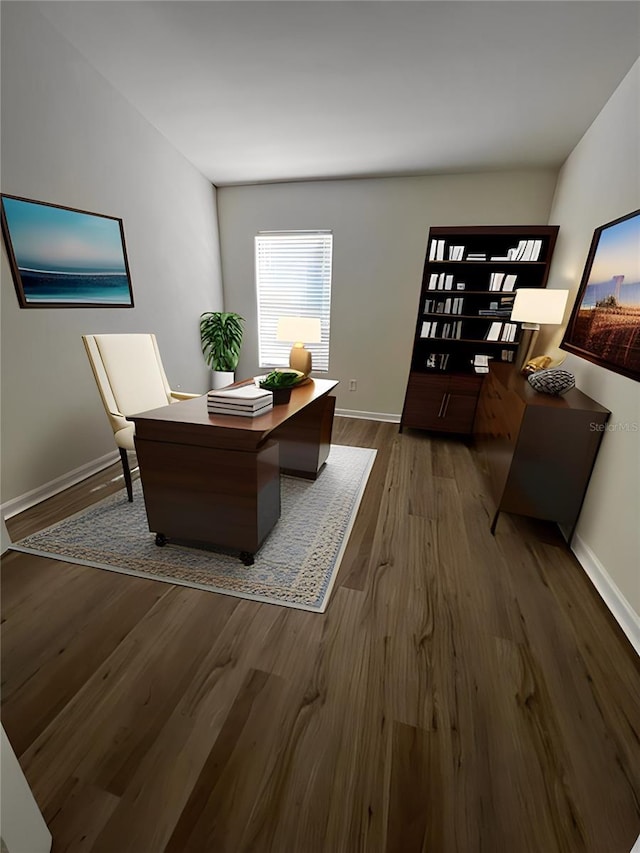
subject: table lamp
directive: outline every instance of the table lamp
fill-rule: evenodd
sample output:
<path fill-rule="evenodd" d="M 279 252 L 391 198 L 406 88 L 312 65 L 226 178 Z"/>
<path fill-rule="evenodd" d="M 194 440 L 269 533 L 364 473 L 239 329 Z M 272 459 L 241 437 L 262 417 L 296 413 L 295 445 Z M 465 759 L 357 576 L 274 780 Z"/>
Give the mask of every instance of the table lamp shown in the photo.
<path fill-rule="evenodd" d="M 563 319 L 569 291 L 558 289 L 520 288 L 516 292 L 514 303 L 510 319 L 515 322 L 521 322 L 523 329 L 530 332 L 530 338 L 523 358 L 520 367 L 527 363 L 532 356 L 537 337 L 542 324 L 549 325 L 559 325 Z"/>
<path fill-rule="evenodd" d="M 278 319 L 277 340 L 282 341 L 293 342 L 289 360 L 290 367 L 301 372 L 306 376 L 310 373 L 312 366 L 312 355 L 304 346 L 305 343 L 321 343 L 321 322 L 319 318 L 286 316 Z"/>

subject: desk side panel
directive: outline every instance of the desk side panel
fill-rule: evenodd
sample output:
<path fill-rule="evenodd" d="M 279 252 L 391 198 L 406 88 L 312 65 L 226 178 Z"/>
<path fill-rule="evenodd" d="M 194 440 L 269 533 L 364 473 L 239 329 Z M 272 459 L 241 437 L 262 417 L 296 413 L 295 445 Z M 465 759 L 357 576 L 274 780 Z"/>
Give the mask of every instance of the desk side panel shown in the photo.
<path fill-rule="evenodd" d="M 175 444 L 136 438 L 136 446 L 150 530 L 176 540 L 189 541 L 255 553 L 280 516 L 279 448 L 277 442 L 267 441 L 257 453 Z"/>

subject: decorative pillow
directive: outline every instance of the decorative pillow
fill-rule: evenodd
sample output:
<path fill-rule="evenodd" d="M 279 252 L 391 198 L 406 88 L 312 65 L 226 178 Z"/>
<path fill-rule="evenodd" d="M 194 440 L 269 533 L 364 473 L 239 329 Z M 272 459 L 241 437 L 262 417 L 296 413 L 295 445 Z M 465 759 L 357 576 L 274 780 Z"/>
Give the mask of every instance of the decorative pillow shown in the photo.
<path fill-rule="evenodd" d="M 575 376 L 571 373 L 562 369 L 552 368 L 538 371 L 528 376 L 528 383 L 538 392 L 554 395 L 561 395 L 575 386 Z"/>

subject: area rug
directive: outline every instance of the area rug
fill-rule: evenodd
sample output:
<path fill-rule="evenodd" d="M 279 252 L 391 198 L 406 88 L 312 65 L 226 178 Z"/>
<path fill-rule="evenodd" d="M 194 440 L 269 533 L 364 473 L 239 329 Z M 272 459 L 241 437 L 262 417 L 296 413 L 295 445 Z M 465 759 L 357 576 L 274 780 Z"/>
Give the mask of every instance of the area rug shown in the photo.
<path fill-rule="evenodd" d="M 149 532 L 140 481 L 134 481 L 134 503 L 129 503 L 123 490 L 71 517 L 12 545 L 15 550 L 97 568 L 259 601 L 318 612 L 325 610 L 376 454 L 372 449 L 333 445 L 325 466 L 316 481 L 281 475 L 281 517 L 256 555 L 254 564 L 247 568 L 233 555 L 169 544 L 158 548 L 153 533 Z"/>

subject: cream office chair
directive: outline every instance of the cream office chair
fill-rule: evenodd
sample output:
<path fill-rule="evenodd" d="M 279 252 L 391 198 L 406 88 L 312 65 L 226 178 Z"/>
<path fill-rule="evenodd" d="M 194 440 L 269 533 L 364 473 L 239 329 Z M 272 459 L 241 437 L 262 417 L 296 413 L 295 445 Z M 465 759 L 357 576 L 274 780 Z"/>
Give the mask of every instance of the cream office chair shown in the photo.
<path fill-rule="evenodd" d="M 120 453 L 129 502 L 133 501 L 131 475 L 126 451 L 135 451 L 134 438 L 135 426 L 125 416 L 146 411 L 200 395 L 174 392 L 170 388 L 162 365 L 155 334 L 100 334 L 82 336 L 102 401 L 114 433 L 115 440 Z"/>

